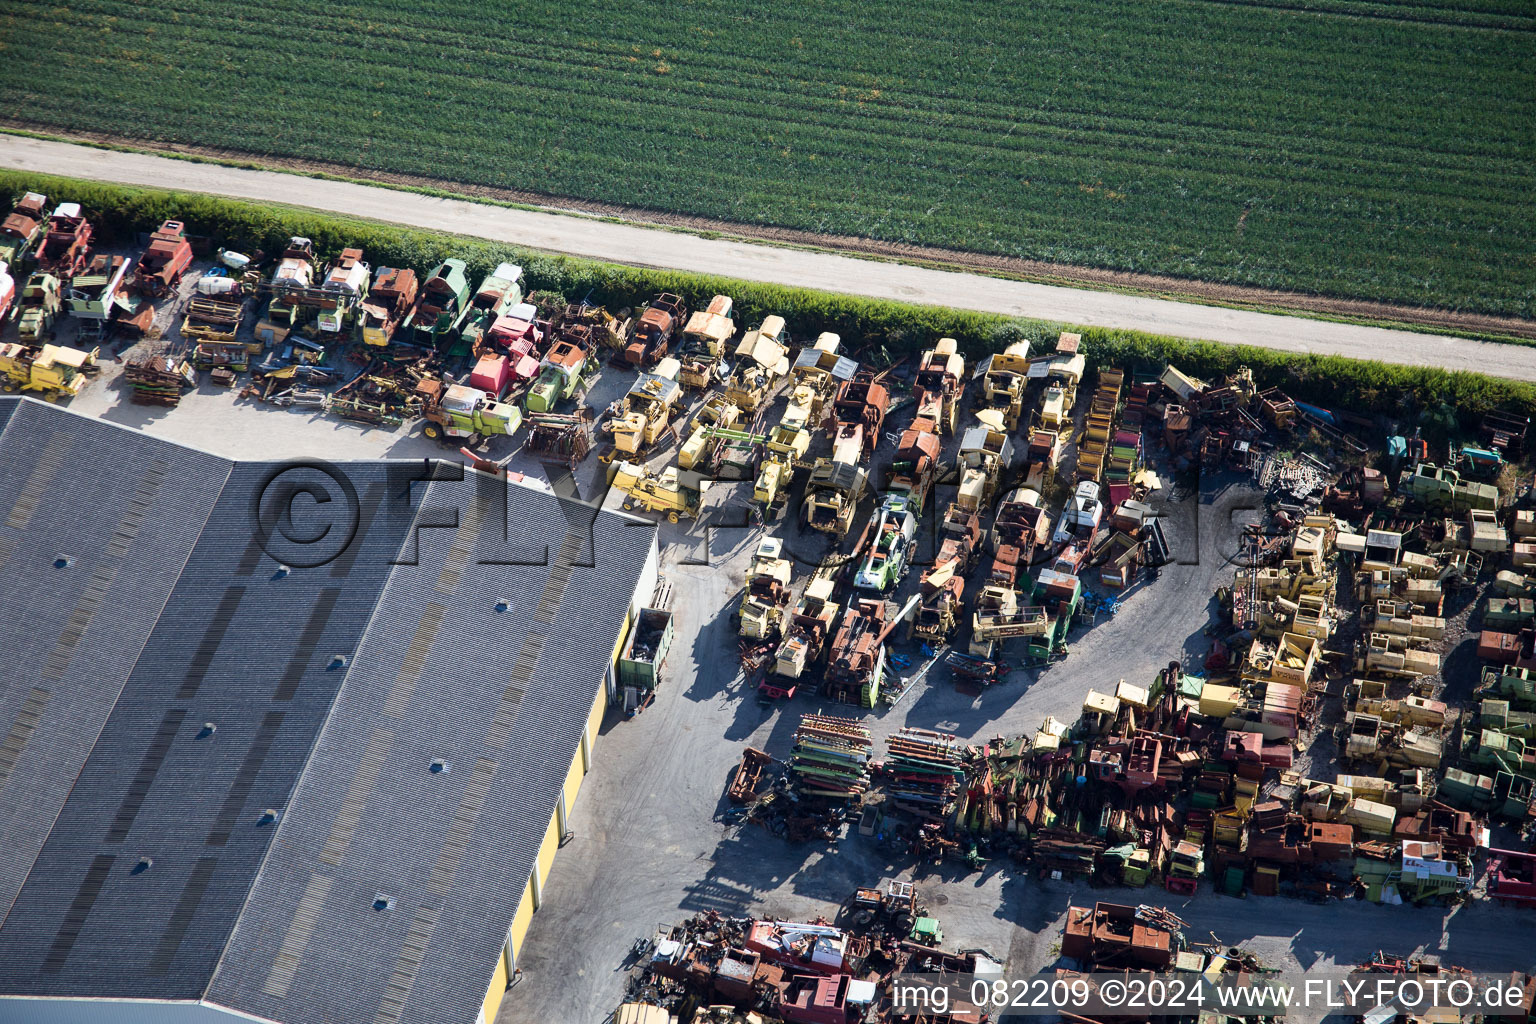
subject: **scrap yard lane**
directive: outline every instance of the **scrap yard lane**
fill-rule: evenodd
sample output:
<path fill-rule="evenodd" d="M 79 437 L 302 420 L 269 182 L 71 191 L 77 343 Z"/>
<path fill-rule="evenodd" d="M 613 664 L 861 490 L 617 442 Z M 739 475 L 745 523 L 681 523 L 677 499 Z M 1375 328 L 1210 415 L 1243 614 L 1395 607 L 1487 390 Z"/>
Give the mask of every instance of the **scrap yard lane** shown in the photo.
<path fill-rule="evenodd" d="M 1126 294 L 1045 285 L 693 235 L 583 217 L 489 206 L 352 183 L 246 169 L 6 135 L 0 137 L 0 167 L 119 183 L 171 187 L 266 202 L 280 202 L 611 261 L 728 276 L 909 302 L 957 306 L 988 312 L 1150 332 L 1211 341 L 1477 372 L 1536 381 L 1536 348 L 1179 302 Z"/>

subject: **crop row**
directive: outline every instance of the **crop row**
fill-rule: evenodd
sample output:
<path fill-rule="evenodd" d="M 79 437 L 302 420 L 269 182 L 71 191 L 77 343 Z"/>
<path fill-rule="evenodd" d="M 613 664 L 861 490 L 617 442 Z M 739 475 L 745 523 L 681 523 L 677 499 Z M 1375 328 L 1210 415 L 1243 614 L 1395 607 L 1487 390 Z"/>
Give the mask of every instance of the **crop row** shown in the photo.
<path fill-rule="evenodd" d="M 33 122 L 615 202 L 725 219 L 1236 283 L 1526 316 L 1536 315 L 1536 214 L 1530 204 L 1536 95 L 1526 88 L 1536 49 L 1536 21 L 1521 2 L 1306 0 L 1258 4 L 1204 0 L 1008 3 L 914 0 L 898 10 L 847 0 L 818 3 L 616 0 L 500 6 L 431 0 L 344 1 L 303 12 L 303 46 L 274 44 L 274 28 L 296 17 L 280 0 L 253 0 L 232 8 L 201 0 L 134 6 L 115 0 L 90 0 L 1 19 L 0 104 Z M 93 42 L 60 48 L 62 37 Z"/>

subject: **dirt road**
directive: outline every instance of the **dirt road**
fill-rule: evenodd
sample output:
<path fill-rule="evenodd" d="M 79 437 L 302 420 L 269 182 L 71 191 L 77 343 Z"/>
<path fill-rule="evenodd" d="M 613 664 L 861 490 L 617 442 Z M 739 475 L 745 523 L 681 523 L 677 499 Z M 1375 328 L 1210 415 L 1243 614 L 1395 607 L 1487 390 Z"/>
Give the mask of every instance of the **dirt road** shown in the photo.
<path fill-rule="evenodd" d="M 1125 294 L 1067 288 L 718 239 L 573 216 L 487 206 L 350 183 L 206 164 L 5 135 L 0 136 L 0 167 L 125 183 L 179 188 L 254 200 L 286 203 L 617 262 L 713 274 L 920 303 L 938 304 L 1087 325 L 1128 328 L 1182 337 L 1481 372 L 1536 381 L 1536 348 L 1492 343 L 1179 302 Z"/>

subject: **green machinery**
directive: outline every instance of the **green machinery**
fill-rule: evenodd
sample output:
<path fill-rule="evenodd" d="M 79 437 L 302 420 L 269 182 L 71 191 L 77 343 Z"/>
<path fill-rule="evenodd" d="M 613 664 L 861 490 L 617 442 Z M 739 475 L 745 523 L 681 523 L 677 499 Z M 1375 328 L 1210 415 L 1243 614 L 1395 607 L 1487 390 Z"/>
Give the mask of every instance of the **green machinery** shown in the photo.
<path fill-rule="evenodd" d="M 561 340 L 553 344 L 541 361 L 539 375 L 529 389 L 525 399 L 525 407 L 529 413 L 543 413 L 553 411 L 558 402 L 576 397 L 590 386 L 590 382 L 584 375 L 589 355 L 583 347 L 566 340 Z"/>
<path fill-rule="evenodd" d="M 454 337 L 468 312 L 470 294 L 465 261 L 450 257 L 437 267 L 421 286 L 415 303 L 395 338 L 420 348 L 438 348 L 446 339 Z"/>
<path fill-rule="evenodd" d="M 1452 469 L 1441 468 L 1429 463 L 1419 463 L 1411 473 L 1404 473 L 1399 482 L 1399 491 L 1430 511 L 1457 513 L 1473 510 L 1497 511 L 1498 491 L 1496 486 L 1486 483 L 1464 482 L 1458 472 Z"/>

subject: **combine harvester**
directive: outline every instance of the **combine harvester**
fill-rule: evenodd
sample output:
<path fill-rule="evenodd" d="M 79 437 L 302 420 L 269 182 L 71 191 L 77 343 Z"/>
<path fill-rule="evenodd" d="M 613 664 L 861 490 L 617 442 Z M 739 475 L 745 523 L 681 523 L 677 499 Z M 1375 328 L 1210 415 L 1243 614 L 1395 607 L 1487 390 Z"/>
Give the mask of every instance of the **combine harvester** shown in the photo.
<path fill-rule="evenodd" d="M 880 440 L 880 433 L 890 402 L 888 389 L 869 374 L 856 374 L 854 378 L 841 384 L 833 404 L 834 428 L 833 433 L 834 449 L 850 440 L 857 439 L 863 459 L 870 460 Z"/>
<path fill-rule="evenodd" d="M 675 524 L 684 518 L 697 518 L 702 504 L 703 495 L 710 482 L 701 475 L 669 465 L 659 474 L 652 474 L 642 465 L 626 461 L 617 461 L 612 463 L 608 472 L 610 486 L 626 495 L 622 506 L 626 511 L 641 510 L 665 513 L 668 521 Z"/>
<path fill-rule="evenodd" d="M 744 413 L 754 415 L 770 400 L 790 369 L 787 353 L 789 341 L 783 317 L 770 314 L 757 329 L 745 333 L 735 350 L 735 366 L 726 382 L 725 393 L 728 400 Z"/>
<path fill-rule="evenodd" d="M 174 291 L 192 262 L 194 253 L 186 236 L 184 222 L 168 219 L 152 234 L 148 245 L 135 266 L 131 286 L 133 291 L 152 300 L 164 299 Z"/>
<path fill-rule="evenodd" d="M 38 271 L 31 274 L 23 287 L 19 303 L 19 315 L 18 335 L 23 344 L 29 346 L 39 346 L 54 336 L 54 327 L 63 310 L 63 293 L 59 279 L 50 273 Z"/>
<path fill-rule="evenodd" d="M 1030 344 L 1027 340 L 1011 343 L 1004 352 L 989 356 L 983 365 L 984 408 L 978 411 L 996 411 L 1006 431 L 1012 432 L 1017 429 L 1022 418 L 1025 392 L 1032 372 L 1029 356 Z"/>
<path fill-rule="evenodd" d="M 822 332 L 813 346 L 800 352 L 791 371 L 791 397 L 785 415 L 785 422 L 797 422 L 808 429 L 815 430 L 822 425 L 828 400 L 837 394 L 843 384 L 852 380 L 857 372 L 858 364 L 854 360 L 839 355 L 840 337 L 836 333 Z"/>
<path fill-rule="evenodd" d="M 562 326 L 561 337 L 552 344 L 540 362 L 538 378 L 530 387 L 524 401 L 528 413 L 552 413 L 559 403 L 566 400 L 579 401 L 592 384 L 584 375 L 591 357 L 590 331 L 573 331 Z"/>
<path fill-rule="evenodd" d="M 943 643 L 948 641 L 960 624 L 966 580 L 973 568 L 981 546 L 982 535 L 980 515 L 952 504 L 940 529 L 941 545 L 936 562 L 923 575 L 920 588 L 921 602 L 912 630 L 913 634 L 931 643 Z"/>
<path fill-rule="evenodd" d="M 430 378 L 418 382 L 415 393 L 421 399 L 422 415 L 426 421 L 422 433 L 430 439 L 446 442 L 467 438 L 466 447 L 474 448 L 490 436 L 512 435 L 522 423 L 522 412 L 516 405 L 499 401 L 495 394 L 467 385 L 450 384 L 438 379 Z"/>
<path fill-rule="evenodd" d="M 19 275 L 45 234 L 47 219 L 47 197 L 41 193 L 27 192 L 0 224 L 0 262 L 7 264 L 12 274 Z"/>
<path fill-rule="evenodd" d="M 1043 369 L 1039 374 L 1047 380 L 1040 411 L 1040 425 L 1049 430 L 1070 431 L 1077 390 L 1086 367 L 1086 358 L 1079 350 L 1081 338 L 1079 334 L 1064 332 L 1059 337 L 1055 353 L 1042 361 Z M 1032 367 L 1032 376 L 1037 369 Z"/>
<path fill-rule="evenodd" d="M 510 313 L 523 301 L 523 268 L 504 261 L 484 278 L 470 300 L 459 335 L 461 352 L 479 355 L 487 348 L 487 335 L 497 323 L 498 319 Z"/>
<path fill-rule="evenodd" d="M 318 310 L 317 325 L 322 334 L 336 335 L 340 340 L 349 341 L 355 340 L 360 308 L 368 297 L 372 274 L 371 267 L 363 259 L 363 250 L 359 248 L 346 248 L 327 266 L 321 278 L 319 299 L 316 303 Z"/>
<path fill-rule="evenodd" d="M 47 230 L 35 253 L 35 270 L 53 275 L 62 283 L 66 283 L 85 267 L 89 258 L 94 228 L 83 215 L 79 203 L 62 203 L 55 209 L 49 219 Z"/>
<path fill-rule="evenodd" d="M 415 270 L 380 267 L 367 296 L 360 304 L 359 317 L 363 343 L 370 346 L 384 347 L 390 344 L 399 328 L 415 306 L 419 289 Z"/>
<path fill-rule="evenodd" d="M 767 641 L 779 636 L 791 599 L 790 587 L 792 570 L 790 561 L 782 557 L 782 540 L 766 537 L 760 540 L 748 574 L 742 599 L 736 615 L 739 635 L 746 640 Z"/>
<path fill-rule="evenodd" d="M 117 315 L 119 298 L 126 300 L 125 293 L 129 267 L 129 258 L 119 255 L 98 254 L 68 282 L 66 296 L 71 314 L 80 320 L 80 338 L 84 341 L 98 340 L 106 333 L 107 325 Z"/>
<path fill-rule="evenodd" d="M 837 619 L 841 594 L 840 582 L 845 568 L 843 561 L 835 557 L 824 561 L 814 572 L 788 619 L 783 638 L 775 653 L 772 672 L 759 684 L 759 692 L 769 700 L 793 697 L 801 679 L 820 660 Z"/>
<path fill-rule="evenodd" d="M 1021 486 L 1010 491 L 999 504 L 990 538 L 993 552 L 1009 546 L 1017 552 L 1017 563 L 1026 566 L 1033 564 L 1036 553 L 1045 549 L 1053 536 L 1052 521 L 1040 492 L 1029 486 Z"/>
<path fill-rule="evenodd" d="M 960 484 L 955 503 L 967 510 L 980 514 L 989 508 L 1002 478 L 1011 464 L 1013 452 L 1012 443 L 1008 435 L 1000 427 L 988 423 L 987 419 L 995 421 L 997 416 L 988 411 L 978 415 L 978 419 L 986 417 L 980 425 L 967 429 L 962 437 L 959 454 Z"/>
<path fill-rule="evenodd" d="M 466 275 L 466 264 L 462 259 L 450 258 L 441 263 L 421 284 L 415 302 L 394 338 L 394 343 L 426 351 L 435 351 L 448 339 L 455 338 L 468 311 L 470 289 Z"/>
<path fill-rule="evenodd" d="M 627 394 L 610 408 L 610 414 L 601 429 L 612 436 L 614 451 L 603 456 L 604 461 L 611 461 L 616 455 L 639 456 L 653 449 L 663 436 L 676 433 L 672 430 L 672 420 L 681 398 L 682 390 L 676 379 L 679 365 L 676 359 L 667 358 L 657 365 L 655 373 L 641 372 Z"/>
<path fill-rule="evenodd" d="M 682 340 L 677 354 L 680 364 L 679 382 L 686 390 L 706 390 L 723 377 L 724 359 L 728 344 L 735 334 L 736 327 L 732 314 L 732 298 L 725 295 L 715 295 L 705 310 L 694 312 L 688 319 L 682 333 Z"/>
<path fill-rule="evenodd" d="M 898 494 L 889 494 L 873 515 L 872 545 L 854 578 L 854 588 L 884 594 L 894 588 L 905 574 L 914 546 L 916 531 L 916 519 L 906 498 Z"/>
<path fill-rule="evenodd" d="M 672 344 L 678 337 L 683 324 L 688 318 L 688 311 L 681 297 L 670 293 L 660 293 L 651 301 L 634 323 L 632 333 L 622 351 L 622 362 L 632 367 L 654 367 L 667 356 Z"/>
<path fill-rule="evenodd" d="M 7 392 L 38 392 L 48 403 L 77 396 L 99 369 L 96 362 L 99 350 L 84 351 L 69 347 L 48 344 L 39 347 L 16 343 L 0 344 L 0 386 Z"/>
<path fill-rule="evenodd" d="M 802 507 L 802 518 L 805 526 L 841 537 L 846 536 L 851 527 L 853 515 L 868 483 L 864 462 L 862 431 L 856 431 L 849 436 L 840 438 L 835 442 L 831 458 L 818 460 L 810 474 Z"/>
<path fill-rule="evenodd" d="M 786 411 L 785 417 L 767 437 L 764 456 L 754 486 L 754 500 L 763 506 L 765 518 L 777 518 L 791 490 L 796 469 L 807 455 L 812 438 L 809 430 L 803 422 L 790 419 L 790 412 Z"/>
<path fill-rule="evenodd" d="M 913 595 L 900 611 L 892 617 L 883 598 L 851 598 L 830 646 L 823 688 L 824 697 L 843 703 L 873 709 L 879 702 L 887 668 L 885 644 L 889 637 L 919 603 L 920 595 Z"/>
<path fill-rule="evenodd" d="M 959 409 L 962 404 L 965 384 L 965 359 L 958 352 L 958 344 L 955 339 L 946 337 L 939 340 L 933 349 L 924 352 L 915 378 L 914 392 L 917 408 L 916 418 L 932 421 L 936 432 L 953 435 L 957 431 Z"/>

